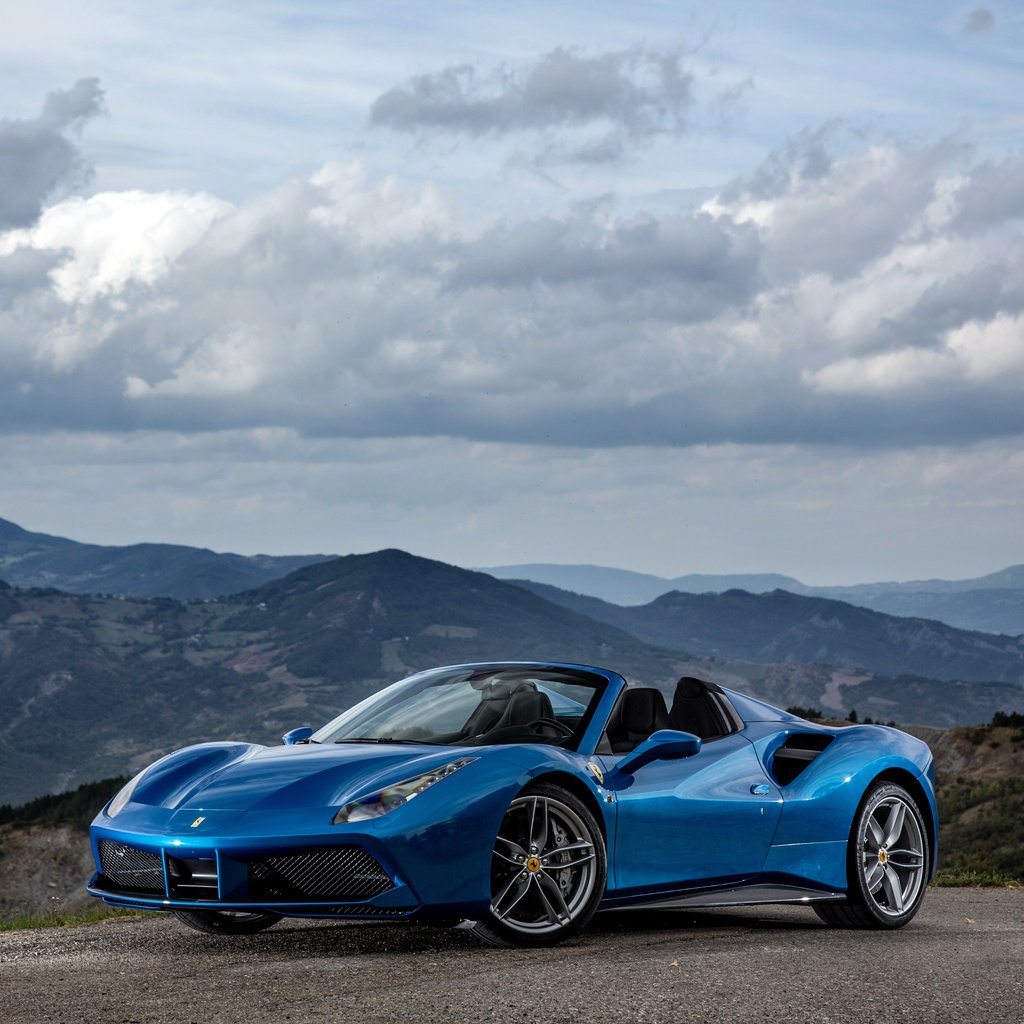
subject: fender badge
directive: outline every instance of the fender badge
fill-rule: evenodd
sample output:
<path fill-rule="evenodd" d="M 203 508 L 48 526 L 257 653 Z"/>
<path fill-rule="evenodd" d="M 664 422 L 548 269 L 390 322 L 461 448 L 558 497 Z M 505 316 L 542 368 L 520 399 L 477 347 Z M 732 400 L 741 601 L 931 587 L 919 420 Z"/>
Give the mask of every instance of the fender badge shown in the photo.
<path fill-rule="evenodd" d="M 587 767 L 594 776 L 599 784 L 603 784 L 604 775 L 599 766 L 592 761 L 587 763 Z"/>
<path fill-rule="evenodd" d="M 195 828 L 199 826 L 205 820 L 206 820 L 204 816 L 200 816 L 191 824 L 190 828 Z"/>

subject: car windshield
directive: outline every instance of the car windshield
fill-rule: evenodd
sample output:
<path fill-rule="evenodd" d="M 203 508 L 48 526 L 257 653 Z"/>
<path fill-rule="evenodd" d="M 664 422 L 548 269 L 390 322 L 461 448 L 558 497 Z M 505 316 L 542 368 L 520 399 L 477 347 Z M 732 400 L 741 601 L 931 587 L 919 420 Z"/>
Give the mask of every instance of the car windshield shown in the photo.
<path fill-rule="evenodd" d="M 428 671 L 409 677 L 364 700 L 323 727 L 311 737 L 314 742 L 404 742 L 463 746 L 505 743 L 546 743 L 573 748 L 581 737 L 607 681 L 604 677 L 579 670 L 517 666 L 491 666 Z"/>

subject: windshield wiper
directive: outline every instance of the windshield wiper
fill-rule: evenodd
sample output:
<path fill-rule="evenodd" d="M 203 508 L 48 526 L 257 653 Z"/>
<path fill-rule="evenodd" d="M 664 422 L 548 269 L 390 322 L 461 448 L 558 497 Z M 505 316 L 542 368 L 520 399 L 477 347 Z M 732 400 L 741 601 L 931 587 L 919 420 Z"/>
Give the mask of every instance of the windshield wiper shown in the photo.
<path fill-rule="evenodd" d="M 387 744 L 422 744 L 431 745 L 435 742 L 431 740 L 383 737 L 346 737 L 333 741 L 336 743 L 364 743 Z"/>

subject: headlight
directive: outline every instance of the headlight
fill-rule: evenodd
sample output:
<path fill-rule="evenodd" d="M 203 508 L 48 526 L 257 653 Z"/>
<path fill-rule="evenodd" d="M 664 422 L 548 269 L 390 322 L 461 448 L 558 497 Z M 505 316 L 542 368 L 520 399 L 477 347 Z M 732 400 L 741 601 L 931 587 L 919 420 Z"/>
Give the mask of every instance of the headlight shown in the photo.
<path fill-rule="evenodd" d="M 405 804 L 436 783 L 448 777 L 478 758 L 464 758 L 449 763 L 431 771 L 388 787 L 343 805 L 332 820 L 336 824 L 362 821 L 382 816 Z"/>
<path fill-rule="evenodd" d="M 130 800 L 136 788 L 144 776 L 149 770 L 149 766 L 134 777 L 119 791 L 110 803 L 106 812 L 108 817 L 113 818 L 117 816 L 124 808 Z"/>

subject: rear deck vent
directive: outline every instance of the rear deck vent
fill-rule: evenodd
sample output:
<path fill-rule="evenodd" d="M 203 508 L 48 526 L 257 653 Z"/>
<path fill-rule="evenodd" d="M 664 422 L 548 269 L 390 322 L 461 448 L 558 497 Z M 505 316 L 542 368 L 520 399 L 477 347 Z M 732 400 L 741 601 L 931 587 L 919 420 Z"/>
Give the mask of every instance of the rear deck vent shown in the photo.
<path fill-rule="evenodd" d="M 833 737 L 822 734 L 796 734 L 788 737 L 784 744 L 776 750 L 772 758 L 771 767 L 772 775 L 781 787 L 793 782 L 820 754 L 832 742 Z"/>

